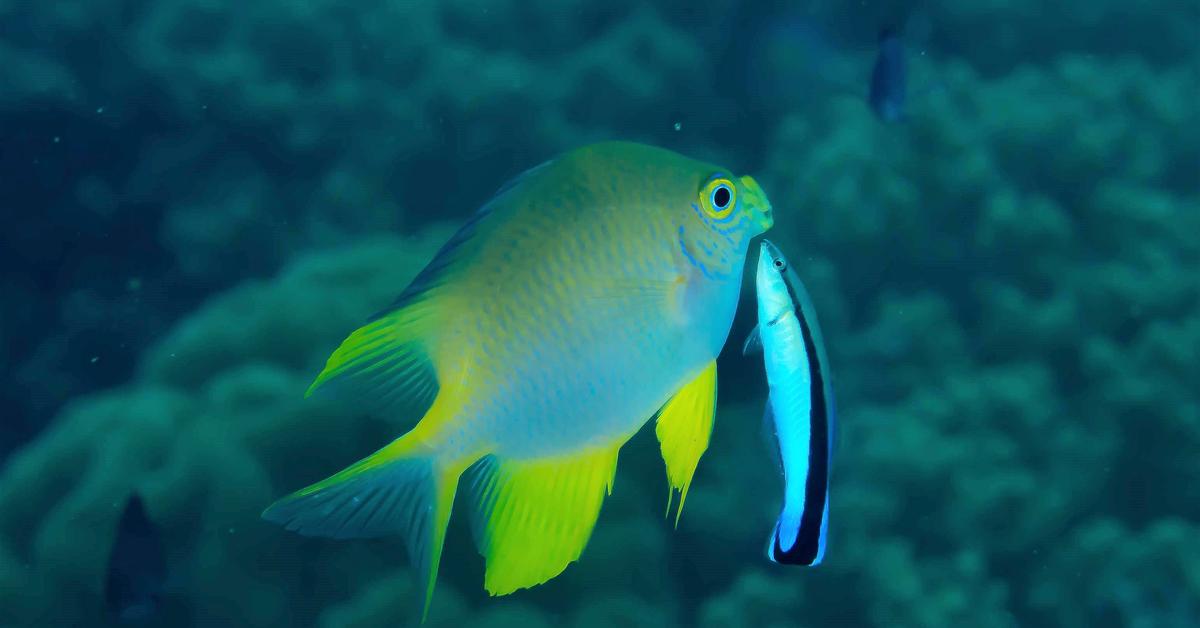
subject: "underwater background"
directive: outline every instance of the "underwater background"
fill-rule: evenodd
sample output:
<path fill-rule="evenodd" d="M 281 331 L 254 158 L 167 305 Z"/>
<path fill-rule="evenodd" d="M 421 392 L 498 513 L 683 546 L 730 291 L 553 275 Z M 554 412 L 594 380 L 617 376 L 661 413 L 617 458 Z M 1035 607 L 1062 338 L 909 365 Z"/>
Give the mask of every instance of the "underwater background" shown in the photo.
<path fill-rule="evenodd" d="M 104 579 L 118 521 L 129 494 L 139 493 L 162 536 L 168 570 L 158 626 L 415 626 L 418 594 L 399 537 L 356 542 L 302 538 L 258 518 L 272 500 L 338 470 L 395 436 L 385 423 L 302 395 L 341 338 L 397 295 L 451 233 L 508 178 L 563 151 L 605 138 L 645 141 L 755 175 L 775 205 L 775 240 L 813 293 L 828 345 L 840 412 L 826 561 L 812 570 L 769 564 L 763 551 L 781 501 L 781 478 L 762 439 L 762 363 L 739 355 L 754 314 L 749 283 L 722 359 L 716 427 L 677 530 L 663 515 L 668 491 L 654 438 L 641 433 L 626 447 L 614 487 L 582 559 L 546 585 L 491 600 L 480 587 L 482 566 L 461 515 L 452 521 L 428 626 L 648 626 L 1179 627 L 1200 625 L 1200 1 L 974 0 L 941 3 L 570 0 L 55 0 L 0 0 L 0 626 L 105 626 Z M 864 101 L 877 33 L 898 23 L 923 25 L 906 43 L 912 73 L 907 116 L 895 124 L 878 119 Z"/>

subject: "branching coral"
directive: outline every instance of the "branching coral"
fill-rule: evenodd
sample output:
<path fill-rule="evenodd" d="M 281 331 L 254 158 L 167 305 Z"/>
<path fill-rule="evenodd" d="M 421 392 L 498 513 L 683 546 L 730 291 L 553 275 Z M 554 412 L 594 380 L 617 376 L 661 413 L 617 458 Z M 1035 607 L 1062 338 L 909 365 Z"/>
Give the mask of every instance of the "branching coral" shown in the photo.
<path fill-rule="evenodd" d="M 148 352 L 139 382 L 121 390 L 78 401 L 33 445 L 13 457 L 0 478 L 0 573 L 3 581 L 0 623 L 19 625 L 70 625 L 96 620 L 102 609 L 99 594 L 113 528 L 128 493 L 143 492 L 152 517 L 161 525 L 170 553 L 173 600 L 196 621 L 268 626 L 312 616 L 322 610 L 295 597 L 307 587 L 331 592 L 352 590 L 402 549 L 389 542 L 345 548 L 326 564 L 307 561 L 324 550 L 258 521 L 258 512 L 277 495 L 361 454 L 386 435 L 388 426 L 338 418 L 345 410 L 302 397 L 317 363 L 344 332 L 372 309 L 384 305 L 413 274 L 447 234 L 439 230 L 418 240 L 384 240 L 303 260 L 271 284 L 252 282 L 208 304 Z"/>
<path fill-rule="evenodd" d="M 1035 584 L 1030 593 L 1030 602 L 1047 615 L 1054 624 L 1068 628 L 1084 626 L 1114 626 L 1179 628 L 1196 625 L 1200 618 L 1200 548 L 1195 525 L 1177 518 L 1164 518 L 1138 531 L 1111 518 L 1098 518 L 1075 530 L 1036 567 Z"/>
<path fill-rule="evenodd" d="M 857 97 L 795 85 L 807 97 L 793 108 L 740 81 L 761 7 L 734 3 L 534 2 L 213 2 L 205 0 L 0 3 L 0 110 L 6 131 L 5 172 L 45 197 L 29 200 L 6 226 L 4 253 L 33 270 L 3 282 L 2 358 L 13 385 L 1 396 L 56 399 L 73 386 L 115 384 L 138 364 L 128 386 L 73 400 L 39 439 L 7 461 L 0 475 L 0 625 L 79 624 L 96 618 L 105 551 L 124 496 L 141 490 L 171 549 L 170 619 L 180 624 L 370 626 L 409 618 L 412 585 L 395 540 L 343 543 L 300 539 L 257 521 L 258 511 L 274 497 L 339 468 L 394 436 L 394 426 L 301 395 L 313 373 L 342 335 L 395 295 L 450 231 L 443 225 L 411 240 L 363 237 L 420 232 L 429 218 L 463 216 L 482 203 L 503 179 L 570 146 L 600 138 L 641 138 L 755 171 L 777 210 L 773 232 L 814 295 L 831 351 L 840 415 L 827 563 L 811 571 L 765 565 L 761 545 L 778 510 L 780 479 L 760 438 L 761 385 L 756 362 L 730 353 L 721 359 L 722 409 L 678 532 L 658 516 L 667 492 L 652 439 L 632 442 L 585 559 L 551 584 L 509 600 L 484 600 L 470 543 L 451 543 L 429 625 L 979 626 L 1189 624 L 1198 609 L 1193 536 L 1200 479 L 1200 370 L 1200 125 L 1195 124 L 1195 5 L 1134 9 L 1112 3 L 1067 4 L 1035 14 L 1030 3 L 967 2 L 929 9 L 933 29 L 918 60 L 932 86 L 915 85 L 909 119 L 900 125 L 881 125 Z M 808 17 L 869 43 L 890 6 L 847 12 L 841 3 L 812 3 Z M 79 244 L 109 241 L 113 249 L 72 264 L 100 269 L 64 279 L 56 260 Z M 806 58 L 784 59 L 772 81 L 802 76 Z M 121 346 L 78 356 L 81 338 L 102 336 Z M 37 340 L 24 338 L 41 318 L 57 321 Z"/>

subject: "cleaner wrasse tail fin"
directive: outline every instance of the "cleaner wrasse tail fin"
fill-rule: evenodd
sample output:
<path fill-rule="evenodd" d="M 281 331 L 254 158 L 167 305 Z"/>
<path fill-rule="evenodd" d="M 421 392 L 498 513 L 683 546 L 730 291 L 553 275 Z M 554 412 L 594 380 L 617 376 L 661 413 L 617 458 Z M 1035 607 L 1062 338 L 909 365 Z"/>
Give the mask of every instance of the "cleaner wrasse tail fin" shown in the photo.
<path fill-rule="evenodd" d="M 826 546 L 828 522 L 828 500 L 821 507 L 820 518 L 815 521 L 804 513 L 802 507 L 799 511 L 786 504 L 777 522 L 768 543 L 767 556 L 772 562 L 793 565 L 816 566 L 822 562 Z"/>

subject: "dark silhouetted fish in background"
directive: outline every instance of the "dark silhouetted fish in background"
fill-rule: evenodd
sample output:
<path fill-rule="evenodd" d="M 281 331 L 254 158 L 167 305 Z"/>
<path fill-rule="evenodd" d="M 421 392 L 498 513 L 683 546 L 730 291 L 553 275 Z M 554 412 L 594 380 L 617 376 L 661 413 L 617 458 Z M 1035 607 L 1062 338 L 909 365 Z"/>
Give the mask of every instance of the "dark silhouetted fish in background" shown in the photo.
<path fill-rule="evenodd" d="M 154 620 L 159 614 L 167 570 L 165 550 L 158 528 L 148 517 L 143 501 L 139 495 L 133 494 L 129 498 L 117 527 L 108 565 L 104 592 L 106 613 L 115 621 L 122 624 L 139 624 Z"/>
<path fill-rule="evenodd" d="M 835 24 L 818 22 L 813 16 L 785 12 L 768 20 L 758 28 L 761 35 L 748 51 L 749 63 L 747 73 L 751 97 L 762 100 L 758 105 L 769 110 L 792 110 L 806 107 L 823 97 L 849 95 L 864 102 L 879 121 L 888 124 L 907 119 L 913 99 L 937 87 L 935 80 L 915 93 L 911 90 L 909 48 L 915 46 L 923 57 L 932 28 L 930 20 L 921 12 L 906 16 L 879 16 L 879 23 L 886 24 L 878 33 L 873 47 L 869 49 L 858 44 Z M 915 74 L 928 74 L 931 68 L 921 65 L 925 71 Z"/>
<path fill-rule="evenodd" d="M 879 33 L 877 52 L 872 70 L 867 101 L 871 109 L 882 122 L 895 122 L 904 118 L 907 96 L 907 72 L 904 45 L 899 32 L 894 28 L 886 27 Z"/>

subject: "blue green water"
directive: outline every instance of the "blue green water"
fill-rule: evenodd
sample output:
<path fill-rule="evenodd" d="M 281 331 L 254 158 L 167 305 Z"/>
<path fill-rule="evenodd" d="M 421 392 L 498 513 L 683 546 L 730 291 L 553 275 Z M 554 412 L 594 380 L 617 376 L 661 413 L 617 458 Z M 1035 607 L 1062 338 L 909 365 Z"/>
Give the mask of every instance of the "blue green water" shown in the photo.
<path fill-rule="evenodd" d="M 565 150 L 607 138 L 652 143 L 753 174 L 775 204 L 777 241 L 813 293 L 829 349 L 840 415 L 826 560 L 813 570 L 770 565 L 763 551 L 782 496 L 781 480 L 762 437 L 762 367 L 737 351 L 754 318 L 749 284 L 720 366 L 720 400 L 712 446 L 701 462 L 678 530 L 663 518 L 667 488 L 653 435 L 641 434 L 623 450 L 615 486 L 582 560 L 545 586 L 493 600 L 481 590 L 482 567 L 461 517 L 452 522 L 429 626 L 1162 627 L 1200 626 L 1200 77 L 1200 3 L 1099 0 L 913 3 L 578 0 L 256 0 L 0 0 L 0 554 L 0 626 L 106 626 L 104 583 L 119 518 L 130 493 L 142 494 L 165 548 L 168 574 L 152 626 L 396 626 L 416 623 L 417 594 L 399 538 L 341 542 L 297 537 L 258 519 L 272 499 L 345 466 L 395 436 L 385 421 L 303 398 L 303 392 L 338 341 L 398 293 L 447 237 L 508 178 Z M 878 31 L 902 25 L 909 73 L 906 116 L 883 122 L 865 103 Z"/>

